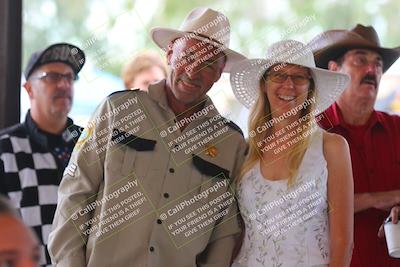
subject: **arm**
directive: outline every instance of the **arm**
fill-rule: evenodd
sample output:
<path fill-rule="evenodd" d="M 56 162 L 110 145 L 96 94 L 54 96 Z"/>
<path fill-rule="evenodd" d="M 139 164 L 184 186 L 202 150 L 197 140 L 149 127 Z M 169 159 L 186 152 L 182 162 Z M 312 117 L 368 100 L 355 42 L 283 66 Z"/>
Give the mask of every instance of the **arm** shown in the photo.
<path fill-rule="evenodd" d="M 390 212 L 393 206 L 400 205 L 400 190 L 394 190 L 392 191 L 363 193 L 355 194 L 355 213 L 363 211 L 372 208 L 373 208 Z M 399 136 L 400 132 L 400 116 L 390 116 L 393 121 L 393 126 L 396 126 L 394 132 L 394 136 Z"/>
<path fill-rule="evenodd" d="M 231 265 L 231 255 L 236 243 L 237 237 L 237 232 L 221 238 L 212 242 L 208 244 L 206 250 L 202 254 L 199 261 L 197 266 L 202 267 L 227 267 Z"/>
<path fill-rule="evenodd" d="M 94 200 L 92 196 L 96 195 L 103 180 L 103 166 L 105 153 L 96 153 L 96 149 L 88 149 L 91 145 L 97 141 L 96 138 L 85 138 L 90 136 L 95 137 L 97 132 L 112 124 L 112 117 L 94 124 L 93 133 L 87 128 L 76 145 L 73 152 L 68 166 L 67 167 L 58 191 L 58 204 L 53 223 L 53 230 L 49 236 L 48 247 L 52 260 L 53 264 L 59 267 L 81 267 L 86 266 L 86 245 L 89 237 L 82 232 L 86 227 L 79 228 L 92 217 L 92 213 L 82 213 L 76 218 L 72 219 L 74 214 L 85 207 Z M 92 117 L 91 121 L 100 116 L 112 108 L 110 104 L 107 100 L 101 104 Z"/>
<path fill-rule="evenodd" d="M 350 154 L 348 144 L 344 138 L 335 134 L 324 133 L 324 153 L 328 167 L 328 192 L 329 214 L 331 257 L 330 267 L 339 266 L 337 267 L 349 266 L 351 260 L 353 245 L 353 208 L 353 197 L 354 193 Z"/>
<path fill-rule="evenodd" d="M 388 211 L 394 206 L 400 204 L 400 190 L 394 190 L 392 191 L 381 192 L 365 193 L 355 194 L 355 207 L 354 211 L 355 213 L 371 208 L 379 209 Z"/>
<path fill-rule="evenodd" d="M 239 254 L 242 246 L 245 235 L 245 225 L 243 220 L 241 216 L 239 216 L 239 225 L 242 231 L 236 242 L 235 246 L 233 250 L 231 262 L 231 265 L 233 262 Z"/>
<path fill-rule="evenodd" d="M 239 213 L 237 202 L 235 201 L 230 205 L 228 213 L 223 220 L 219 225 L 215 227 L 211 236 L 210 241 L 200 258 L 198 262 L 198 267 L 227 267 L 231 265 L 231 260 L 234 249 L 239 241 L 241 230 L 238 221 L 239 217 L 237 216 L 229 218 Z M 246 148 L 245 140 L 240 140 L 241 144 L 238 150 L 234 168 L 232 172 L 231 181 L 233 181 L 239 173 L 242 164 L 244 160 L 244 156 Z M 234 187 L 232 183 L 232 188 Z"/>

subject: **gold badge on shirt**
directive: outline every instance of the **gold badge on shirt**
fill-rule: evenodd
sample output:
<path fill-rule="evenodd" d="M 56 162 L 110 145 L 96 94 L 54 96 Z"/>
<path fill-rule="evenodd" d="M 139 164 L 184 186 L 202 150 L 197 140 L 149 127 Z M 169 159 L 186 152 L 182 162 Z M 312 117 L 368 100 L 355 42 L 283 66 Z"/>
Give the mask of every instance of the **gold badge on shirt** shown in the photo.
<path fill-rule="evenodd" d="M 217 149 L 214 145 L 210 144 L 211 145 L 208 145 L 206 149 L 205 154 L 213 158 L 217 156 L 218 155 L 218 151 Z"/>

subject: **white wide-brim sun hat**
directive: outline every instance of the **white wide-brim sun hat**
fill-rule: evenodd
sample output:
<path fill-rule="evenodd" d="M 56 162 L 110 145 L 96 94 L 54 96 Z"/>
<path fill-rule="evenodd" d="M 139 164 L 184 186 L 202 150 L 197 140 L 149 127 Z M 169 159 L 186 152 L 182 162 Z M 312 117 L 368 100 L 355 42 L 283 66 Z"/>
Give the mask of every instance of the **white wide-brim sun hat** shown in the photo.
<path fill-rule="evenodd" d="M 224 52 L 227 57 L 225 65 L 224 72 L 229 72 L 232 66 L 244 59 L 246 59 L 246 57 L 239 53 L 230 49 L 229 50 L 230 36 L 230 24 L 228 18 L 220 12 L 207 8 L 195 8 L 186 17 L 178 30 L 172 29 L 171 28 L 157 27 L 151 29 L 151 36 L 153 40 L 159 47 L 165 51 L 168 51 L 168 45 L 174 40 L 179 38 L 196 39 L 212 44 L 217 47 L 221 47 L 222 52 Z"/>
<path fill-rule="evenodd" d="M 266 58 L 264 59 L 245 59 L 234 66 L 231 71 L 230 80 L 233 92 L 236 97 L 246 108 L 250 109 L 255 103 L 259 95 L 260 80 L 265 72 L 271 67 L 277 64 L 284 63 L 293 64 L 309 68 L 315 84 L 316 92 L 316 104 L 315 109 L 320 113 L 324 111 L 335 102 L 337 98 L 341 95 L 350 80 L 348 75 L 319 68 L 316 67 L 312 50 L 302 43 L 294 40 L 286 40 L 275 43 L 268 48 Z"/>

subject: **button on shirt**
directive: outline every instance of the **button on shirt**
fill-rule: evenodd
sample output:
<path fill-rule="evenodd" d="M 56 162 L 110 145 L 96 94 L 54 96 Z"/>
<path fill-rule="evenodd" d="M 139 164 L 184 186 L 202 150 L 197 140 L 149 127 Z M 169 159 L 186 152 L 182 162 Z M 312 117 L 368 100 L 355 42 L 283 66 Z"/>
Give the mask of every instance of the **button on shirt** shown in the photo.
<path fill-rule="evenodd" d="M 231 254 L 237 236 L 240 232 L 237 219 L 237 202 L 231 202 L 233 178 L 239 173 L 246 146 L 244 139 L 237 126 L 230 122 L 220 123 L 222 118 L 216 109 L 210 109 L 208 113 L 192 119 L 182 132 L 175 121 L 175 115 L 168 106 L 165 94 L 165 80 L 157 84 L 150 86 L 148 93 L 141 91 L 126 91 L 115 93 L 104 100 L 92 117 L 91 122 L 82 134 L 73 153 L 60 189 L 60 197 L 52 232 L 49 239 L 49 252 L 58 267 L 67 266 L 152 266 L 229 266 Z M 206 96 L 203 110 L 214 103 Z M 212 139 L 205 139 L 208 132 L 212 135 Z M 214 153 L 207 153 L 208 146 L 212 148 Z"/>
<path fill-rule="evenodd" d="M 350 149 L 354 182 L 354 187 L 355 193 L 362 193 L 388 191 L 400 189 L 400 117 L 382 112 L 374 111 L 366 124 L 361 126 L 348 125 L 344 120 L 339 107 L 336 103 L 324 112 L 324 118 L 320 121 L 320 125 L 328 131 L 342 135 L 348 141 Z M 385 239 L 376 237 L 378 230 L 383 221 L 389 214 L 389 212 L 371 208 L 357 213 L 354 218 L 354 240 L 355 244 L 351 266 L 354 267 L 363 267 L 367 266 L 382 267 L 400 266 L 399 260 L 393 259 L 388 255 Z"/>

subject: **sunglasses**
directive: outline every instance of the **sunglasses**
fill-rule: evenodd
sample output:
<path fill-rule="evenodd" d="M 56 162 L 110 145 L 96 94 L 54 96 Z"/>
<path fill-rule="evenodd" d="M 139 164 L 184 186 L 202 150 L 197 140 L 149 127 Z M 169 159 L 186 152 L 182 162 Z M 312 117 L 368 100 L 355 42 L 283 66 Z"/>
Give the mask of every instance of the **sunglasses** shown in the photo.
<path fill-rule="evenodd" d="M 285 73 L 279 72 L 269 72 L 267 76 L 267 80 L 268 79 L 271 81 L 278 83 L 283 83 L 290 77 L 292 81 L 295 85 L 304 85 L 309 83 L 311 78 L 310 76 L 301 75 L 297 74 L 291 75 Z"/>
<path fill-rule="evenodd" d="M 44 72 L 39 75 L 34 77 L 31 77 L 30 80 L 35 80 L 40 79 L 46 81 L 44 82 L 53 83 L 57 83 L 61 81 L 63 79 L 70 83 L 71 83 L 74 81 L 78 80 L 79 77 L 76 75 L 71 73 L 65 74 L 63 74 L 55 72 Z"/>

